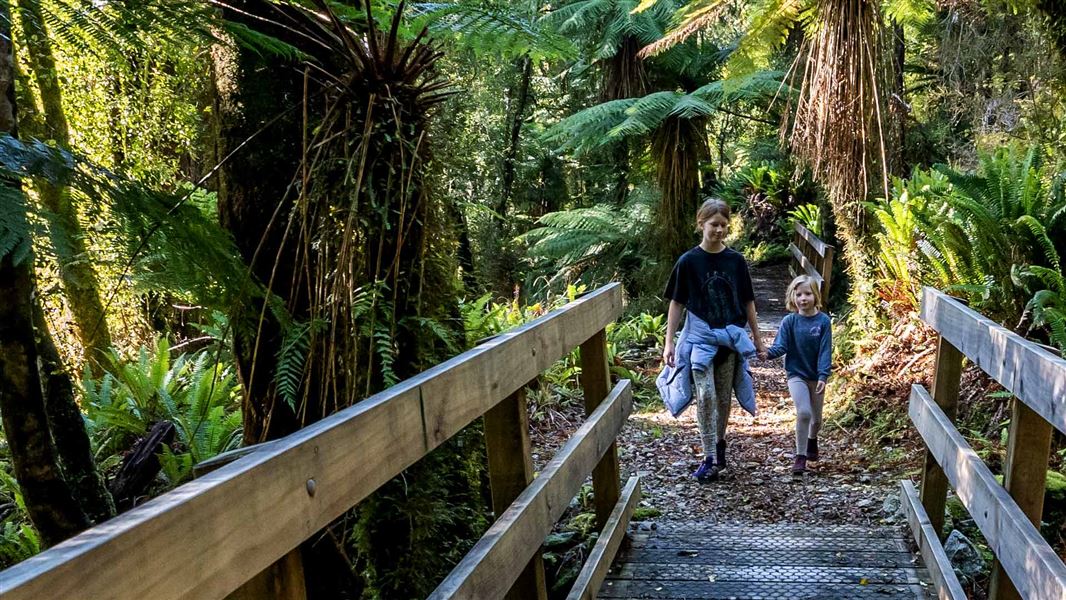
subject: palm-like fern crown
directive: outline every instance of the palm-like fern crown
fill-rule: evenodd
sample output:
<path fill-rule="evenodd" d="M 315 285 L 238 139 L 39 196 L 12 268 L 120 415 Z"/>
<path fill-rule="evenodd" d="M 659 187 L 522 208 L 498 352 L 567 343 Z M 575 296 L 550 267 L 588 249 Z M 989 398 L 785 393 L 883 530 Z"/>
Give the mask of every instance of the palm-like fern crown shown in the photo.
<path fill-rule="evenodd" d="M 643 97 L 610 101 L 585 109 L 561 121 L 546 132 L 545 137 L 548 142 L 558 144 L 562 150 L 582 153 L 623 138 L 644 136 L 655 130 L 668 118 L 696 119 L 713 115 L 722 105 L 735 102 L 768 100 L 780 94 L 790 93 L 782 83 L 783 72 L 756 72 L 732 84 L 722 81 L 715 81 L 702 86 L 690 93 L 671 91 L 656 92 Z"/>
<path fill-rule="evenodd" d="M 544 23 L 562 34 L 589 40 L 593 60 L 605 60 L 614 56 L 627 38 L 635 39 L 640 45 L 647 45 L 662 37 L 675 7 L 672 1 L 660 1 L 649 10 L 633 13 L 640 3 L 636 0 L 575 0 L 553 11 L 544 17 Z M 597 32 L 589 38 L 589 32 Z"/>

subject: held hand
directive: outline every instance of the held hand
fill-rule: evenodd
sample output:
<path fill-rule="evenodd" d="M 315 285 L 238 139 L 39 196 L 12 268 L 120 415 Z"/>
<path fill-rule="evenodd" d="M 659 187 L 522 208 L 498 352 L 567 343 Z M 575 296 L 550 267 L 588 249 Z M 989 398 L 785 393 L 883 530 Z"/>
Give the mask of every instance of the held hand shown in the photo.
<path fill-rule="evenodd" d="M 817 394 L 821 394 L 824 393 L 826 387 L 826 383 L 827 382 L 819 380 L 816 386 L 816 390 L 815 390 Z"/>

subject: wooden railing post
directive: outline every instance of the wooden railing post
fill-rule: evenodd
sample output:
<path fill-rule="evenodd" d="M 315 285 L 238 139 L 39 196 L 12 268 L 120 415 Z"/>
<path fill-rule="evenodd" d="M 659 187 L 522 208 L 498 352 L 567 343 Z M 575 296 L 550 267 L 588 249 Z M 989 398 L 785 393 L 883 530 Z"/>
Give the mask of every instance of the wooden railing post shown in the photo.
<path fill-rule="evenodd" d="M 497 518 L 504 513 L 511 504 L 533 480 L 533 469 L 525 387 L 512 394 L 484 414 L 484 433 L 493 510 Z M 538 551 L 528 563 L 505 597 L 509 600 L 545 600 L 547 596 L 545 574 L 542 554 Z"/>
<path fill-rule="evenodd" d="M 591 414 L 603 401 L 611 390 L 609 369 L 607 361 L 606 330 L 600 330 L 580 346 L 581 366 L 581 383 L 583 391 L 586 415 Z M 595 509 L 598 528 L 603 529 L 621 495 L 620 473 L 616 445 L 613 441 L 593 471 L 593 482 Z"/>
<path fill-rule="evenodd" d="M 1004 486 L 1015 502 L 1035 527 L 1040 528 L 1053 429 L 1051 424 L 1021 401 L 1014 397 L 1012 401 L 1012 412 L 1009 430 L 1007 455 L 1004 467 Z M 997 559 L 994 566 L 990 587 L 990 600 L 1015 600 L 1021 598 Z"/>
<path fill-rule="evenodd" d="M 956 347 L 939 335 L 938 341 L 933 388 L 933 399 L 950 420 L 955 421 L 957 409 L 961 379 L 963 355 Z M 934 531 L 943 541 L 944 535 L 943 528 L 948 482 L 943 470 L 934 457 L 927 449 L 925 454 L 921 484 L 920 499 Z"/>
<path fill-rule="evenodd" d="M 828 245 L 825 249 L 825 254 L 820 264 L 820 271 L 823 279 L 821 292 L 823 300 L 823 305 L 827 304 L 829 299 L 830 287 L 834 254 L 834 248 Z"/>

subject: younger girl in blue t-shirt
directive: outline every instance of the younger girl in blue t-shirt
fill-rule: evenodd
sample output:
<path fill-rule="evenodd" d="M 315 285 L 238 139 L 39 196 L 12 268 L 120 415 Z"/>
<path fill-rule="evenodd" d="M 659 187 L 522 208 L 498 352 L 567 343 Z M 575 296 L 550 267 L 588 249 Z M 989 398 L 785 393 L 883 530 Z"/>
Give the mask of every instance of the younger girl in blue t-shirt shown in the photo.
<path fill-rule="evenodd" d="M 828 315 L 820 311 L 821 301 L 819 289 L 813 278 L 807 275 L 800 275 L 792 281 L 786 290 L 786 307 L 791 313 L 782 320 L 774 343 L 767 352 L 768 358 L 773 359 L 784 355 L 789 391 L 797 409 L 796 432 L 796 458 L 791 472 L 795 475 L 801 475 L 807 470 L 807 462 L 819 460 L 817 436 L 821 426 L 825 386 L 831 369 L 832 349 L 831 321 Z"/>

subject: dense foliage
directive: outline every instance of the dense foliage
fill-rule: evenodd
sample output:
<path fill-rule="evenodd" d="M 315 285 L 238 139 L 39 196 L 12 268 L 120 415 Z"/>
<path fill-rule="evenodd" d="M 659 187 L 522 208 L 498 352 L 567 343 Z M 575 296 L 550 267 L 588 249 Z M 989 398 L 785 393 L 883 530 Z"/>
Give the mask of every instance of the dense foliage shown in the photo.
<path fill-rule="evenodd" d="M 45 525 L 16 434 L 0 439 L 0 567 L 23 559 L 85 526 L 190 479 L 196 464 L 235 447 L 283 436 L 610 280 L 623 281 L 630 313 L 608 333 L 614 374 L 636 380 L 643 399 L 651 390 L 647 377 L 614 359 L 663 341 L 661 286 L 677 255 L 697 242 L 693 213 L 706 196 L 723 197 L 736 211 L 730 242 L 756 263 L 787 258 L 791 224 L 797 220 L 843 251 L 831 310 L 864 325 L 861 335 L 876 336 L 914 317 L 922 285 L 938 286 L 1030 339 L 1066 350 L 1066 15 L 1052 3 L 1033 0 L 750 0 L 565 0 L 557 3 L 475 0 L 429 3 L 280 0 L 97 2 L 89 0 L 18 0 L 0 14 L 0 38 L 12 42 L 0 81 L 11 88 L 0 113 L 0 264 L 5 302 L 28 318 L 17 342 L 36 351 L 30 368 L 40 380 L 0 411 L 67 406 L 67 421 L 48 413 L 43 460 L 75 510 L 59 535 Z M 321 565 L 343 564 L 322 597 L 402 597 L 427 594 L 489 523 L 480 432 L 474 425 L 332 526 L 315 551 Z M 553 367 L 530 394 L 537 415 L 577 395 L 578 361 L 574 354 Z M 135 499 L 118 496 L 130 456 L 162 426 L 171 430 Z M 81 451 L 63 443 L 72 425 L 86 440 Z M 564 594 L 565 556 L 552 577 Z M 443 540 L 449 552 L 423 548 L 422 540 Z M 845 354 L 868 346 L 852 336 Z"/>

